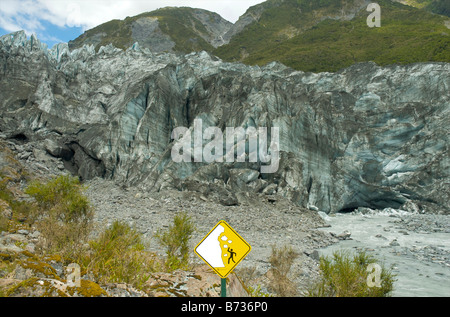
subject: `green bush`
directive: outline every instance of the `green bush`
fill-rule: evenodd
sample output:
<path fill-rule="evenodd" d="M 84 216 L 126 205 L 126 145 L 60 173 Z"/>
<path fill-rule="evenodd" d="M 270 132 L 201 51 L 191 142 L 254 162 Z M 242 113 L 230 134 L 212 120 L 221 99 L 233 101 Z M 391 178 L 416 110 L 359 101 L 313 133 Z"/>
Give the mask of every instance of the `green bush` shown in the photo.
<path fill-rule="evenodd" d="M 87 238 L 92 228 L 93 210 L 87 198 L 83 193 L 84 187 L 80 185 L 78 178 L 64 175 L 52 179 L 46 183 L 34 181 L 26 188 L 25 193 L 35 198 L 37 210 L 36 221 L 36 226 L 44 238 L 40 247 L 44 252 L 61 252 L 64 257 L 74 254 L 84 242 Z"/>
<path fill-rule="evenodd" d="M 98 238 L 89 242 L 90 250 L 83 255 L 78 261 L 83 264 L 87 271 L 95 276 L 97 282 L 118 282 L 131 284 L 139 289 L 148 278 L 150 273 L 156 271 L 158 264 L 155 254 L 145 251 L 145 244 L 141 234 L 126 224 L 116 220 L 111 226 L 101 233 Z"/>
<path fill-rule="evenodd" d="M 181 212 L 174 217 L 172 226 L 171 224 L 167 230 L 159 230 L 155 235 L 161 245 L 166 248 L 166 268 L 170 271 L 177 269 L 185 269 L 189 267 L 189 241 L 196 229 L 190 217 L 185 212 Z"/>
<path fill-rule="evenodd" d="M 30 184 L 24 192 L 35 198 L 37 203 L 44 215 L 51 215 L 66 223 L 73 222 L 78 222 L 83 220 L 92 216 L 92 209 L 86 196 L 84 196 L 82 191 L 85 189 L 80 183 L 77 177 L 72 177 L 67 175 L 64 175 L 54 178 L 45 184 L 35 181 Z"/>
<path fill-rule="evenodd" d="M 385 268 L 381 265 L 380 283 L 380 287 L 369 285 L 368 280 L 369 273 L 367 270 L 369 264 L 374 263 L 378 263 L 376 259 L 372 256 L 363 251 L 352 256 L 349 252 L 341 251 L 335 251 L 331 257 L 321 257 L 320 262 L 321 280 L 307 291 L 306 295 L 320 297 L 385 297 L 389 296 L 393 290 L 394 276 L 391 271 Z"/>

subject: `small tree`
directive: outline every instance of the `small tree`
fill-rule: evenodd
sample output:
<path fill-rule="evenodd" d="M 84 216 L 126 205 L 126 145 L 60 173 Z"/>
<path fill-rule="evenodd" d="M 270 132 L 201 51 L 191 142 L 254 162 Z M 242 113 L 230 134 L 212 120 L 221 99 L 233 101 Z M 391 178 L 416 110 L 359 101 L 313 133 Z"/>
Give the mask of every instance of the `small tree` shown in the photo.
<path fill-rule="evenodd" d="M 155 235 L 161 245 L 166 248 L 166 268 L 170 271 L 180 268 L 185 269 L 189 267 L 189 242 L 196 229 L 190 217 L 185 212 L 181 212 L 174 217 L 172 226 L 171 224 L 166 231 L 159 230 Z"/>

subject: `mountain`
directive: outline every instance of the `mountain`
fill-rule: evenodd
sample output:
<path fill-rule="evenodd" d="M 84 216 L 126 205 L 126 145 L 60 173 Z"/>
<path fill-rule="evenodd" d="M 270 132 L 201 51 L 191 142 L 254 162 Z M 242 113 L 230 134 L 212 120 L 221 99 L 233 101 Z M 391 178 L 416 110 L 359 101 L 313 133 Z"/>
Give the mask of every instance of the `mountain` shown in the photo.
<path fill-rule="evenodd" d="M 450 61 L 450 22 L 448 18 L 394 2 L 381 0 L 377 2 L 381 5 L 381 28 L 368 28 L 366 21 L 369 14 L 366 10 L 369 1 L 359 0 L 269 0 L 248 10 L 237 23 L 242 28 L 231 37 L 229 43 L 214 50 L 214 54 L 227 61 L 239 61 L 253 65 L 263 65 L 275 60 L 293 68 L 306 71 L 335 71 L 358 62 L 373 61 L 380 65 L 386 65 L 398 63 L 404 64 L 427 61 Z"/>
<path fill-rule="evenodd" d="M 210 51 L 222 43 L 221 37 L 233 25 L 215 13 L 200 9 L 195 9 L 184 7 L 179 8 L 168 7 L 145 13 L 132 17 L 128 17 L 124 20 L 114 20 L 107 22 L 87 31 L 75 40 L 68 42 L 71 49 L 81 48 L 84 44 L 90 44 L 94 45 L 97 51 L 100 47 L 111 43 L 118 48 L 126 49 L 136 42 L 143 48 L 148 48 L 155 52 L 172 51 L 186 53 L 193 51 L 199 51 L 203 50 Z"/>
<path fill-rule="evenodd" d="M 252 65 L 264 65 L 273 61 L 278 61 L 294 69 L 317 72 L 324 71 L 336 71 L 358 62 L 373 61 L 380 65 L 401 64 L 430 61 L 439 61 L 450 62 L 450 19 L 442 15 L 435 14 L 430 11 L 448 15 L 448 0 L 420 0 L 401 1 L 406 4 L 385 0 L 378 1 L 382 11 L 380 28 L 369 28 L 366 21 L 369 14 L 366 10 L 370 0 L 269 0 L 252 7 L 233 24 L 225 20 L 215 13 L 199 9 L 169 7 L 120 20 L 113 20 L 90 30 L 68 44 L 71 49 L 79 48 L 85 44 L 93 44 L 97 49 L 110 43 L 125 50 L 136 42 L 143 48 L 147 48 L 156 53 L 163 52 L 175 52 L 188 53 L 194 51 L 205 51 L 210 52 L 226 61 L 237 61 Z"/>
<path fill-rule="evenodd" d="M 449 135 L 450 115 L 449 111 L 450 63 L 421 63 L 381 67 L 372 62 L 359 63 L 335 73 L 313 73 L 298 71 L 275 62 L 262 67 L 224 62 L 205 52 L 184 55 L 168 53 L 155 54 L 135 46 L 125 51 L 107 45 L 96 52 L 91 45 L 70 51 L 61 47 L 50 50 L 43 48 L 35 37 L 28 39 L 23 31 L 0 37 L 0 136 L 24 149 L 32 148 L 33 152 L 19 153 L 18 157 L 36 162 L 57 160 L 59 165 L 84 179 L 99 177 L 113 180 L 119 184 L 137 186 L 144 192 L 172 190 L 189 190 L 199 192 L 203 197 L 225 205 L 236 205 L 242 195 L 255 195 L 261 200 L 276 202 L 276 195 L 285 197 L 298 205 L 327 212 L 347 211 L 362 207 L 399 209 L 450 213 L 450 195 L 448 182 L 450 178 Z M 248 134 L 239 136 L 231 148 L 225 147 L 224 136 L 228 127 L 245 129 Z M 187 138 L 181 162 L 174 159 L 180 154 L 178 132 Z M 264 156 L 265 146 L 261 142 L 258 152 L 250 143 L 255 137 L 272 145 Z M 236 155 L 240 144 L 244 145 L 246 156 Z M 205 160 L 213 151 L 217 156 L 215 162 Z M 268 157 L 275 168 L 267 173 Z M 215 145 L 211 147 L 212 135 L 206 136 L 213 128 Z M 197 132 L 204 132 L 203 138 L 192 138 Z"/>

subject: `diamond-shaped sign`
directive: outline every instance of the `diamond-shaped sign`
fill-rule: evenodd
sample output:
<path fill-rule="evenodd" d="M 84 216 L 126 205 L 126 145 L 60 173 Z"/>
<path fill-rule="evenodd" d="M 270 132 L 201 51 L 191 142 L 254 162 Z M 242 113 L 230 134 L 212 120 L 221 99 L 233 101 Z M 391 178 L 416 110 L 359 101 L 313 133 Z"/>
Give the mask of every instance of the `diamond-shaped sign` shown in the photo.
<path fill-rule="evenodd" d="M 209 232 L 195 248 L 194 252 L 214 270 L 221 278 L 225 278 L 244 258 L 251 251 L 251 246 L 229 225 L 224 221 L 222 220 Z"/>

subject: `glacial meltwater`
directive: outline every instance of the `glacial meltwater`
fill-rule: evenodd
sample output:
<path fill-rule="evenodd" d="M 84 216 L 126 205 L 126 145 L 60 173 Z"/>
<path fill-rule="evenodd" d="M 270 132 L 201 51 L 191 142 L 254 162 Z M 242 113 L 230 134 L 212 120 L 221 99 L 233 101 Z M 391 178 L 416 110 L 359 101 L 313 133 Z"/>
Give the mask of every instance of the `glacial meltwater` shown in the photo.
<path fill-rule="evenodd" d="M 319 254 L 324 256 L 331 255 L 336 250 L 358 251 L 363 250 L 372 255 L 387 268 L 392 268 L 392 272 L 396 275 L 392 296 L 431 297 L 450 296 L 450 216 L 413 213 L 388 208 L 381 211 L 377 211 L 364 208 L 360 208 L 356 211 L 349 213 L 341 213 L 330 215 L 320 214 L 331 227 L 320 229 L 334 233 L 340 237 L 340 242 L 323 249 L 319 250 Z"/>

